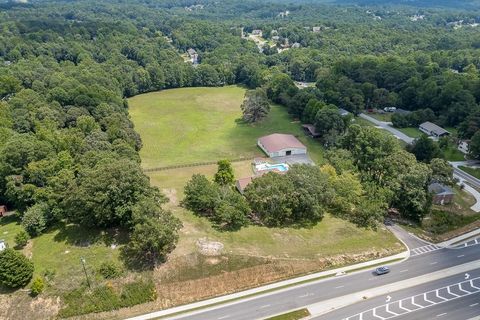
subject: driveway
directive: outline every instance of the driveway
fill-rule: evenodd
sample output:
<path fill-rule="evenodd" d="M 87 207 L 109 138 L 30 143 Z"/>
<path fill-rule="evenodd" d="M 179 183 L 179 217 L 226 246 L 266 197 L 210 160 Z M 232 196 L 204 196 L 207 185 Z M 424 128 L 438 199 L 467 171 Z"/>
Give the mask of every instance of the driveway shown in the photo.
<path fill-rule="evenodd" d="M 362 113 L 358 116 L 373 123 L 377 126 L 388 131 L 393 134 L 396 138 L 401 140 L 407 143 L 408 144 L 410 144 L 415 140 L 402 132 L 394 128 L 390 125 L 392 123 L 380 121 L 374 118 L 363 113 Z"/>

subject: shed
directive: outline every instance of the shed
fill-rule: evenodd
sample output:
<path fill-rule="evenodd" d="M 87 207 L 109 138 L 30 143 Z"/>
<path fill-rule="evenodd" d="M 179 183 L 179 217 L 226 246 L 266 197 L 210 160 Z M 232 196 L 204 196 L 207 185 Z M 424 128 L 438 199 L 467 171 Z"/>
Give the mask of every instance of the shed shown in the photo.
<path fill-rule="evenodd" d="M 6 244 L 4 240 L 0 240 L 0 252 L 6 249 L 7 248 Z"/>
<path fill-rule="evenodd" d="M 350 114 L 350 112 L 342 108 L 339 108 L 338 111 L 341 116 L 346 116 Z"/>
<path fill-rule="evenodd" d="M 446 130 L 439 126 L 431 122 L 425 122 L 421 124 L 420 123 L 419 130 L 425 133 L 430 136 L 438 137 L 442 137 L 451 134 Z"/>
<path fill-rule="evenodd" d="M 432 202 L 435 204 L 440 205 L 448 204 L 452 202 L 455 194 L 451 188 L 445 185 L 440 183 L 434 182 L 435 183 L 431 183 L 428 187 L 428 190 L 433 196 Z"/>
<path fill-rule="evenodd" d="M 460 140 L 458 144 L 458 150 L 465 154 L 468 154 L 469 152 L 469 148 L 470 140 Z"/>
<path fill-rule="evenodd" d="M 309 136 L 313 138 L 317 138 L 321 136 L 320 135 L 316 130 L 315 126 L 311 124 L 303 124 L 302 127 L 305 133 Z"/>
<path fill-rule="evenodd" d="M 269 135 L 265 136 L 258 139 L 257 144 L 269 157 L 277 157 L 295 155 L 302 154 L 306 154 L 307 150 L 306 146 L 301 143 L 296 137 L 290 134 L 284 134 L 276 133 Z"/>
<path fill-rule="evenodd" d="M 4 205 L 0 205 L 0 217 L 4 216 L 7 212 L 7 207 Z"/>

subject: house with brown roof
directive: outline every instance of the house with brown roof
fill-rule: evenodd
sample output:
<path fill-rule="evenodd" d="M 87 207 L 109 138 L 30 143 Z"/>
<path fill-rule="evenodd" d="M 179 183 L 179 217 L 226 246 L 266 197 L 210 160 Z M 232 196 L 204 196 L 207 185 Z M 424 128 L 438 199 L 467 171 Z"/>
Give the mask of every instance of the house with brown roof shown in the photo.
<path fill-rule="evenodd" d="M 0 217 L 4 216 L 7 212 L 7 207 L 4 205 L 0 205 Z"/>
<path fill-rule="evenodd" d="M 243 194 L 245 189 L 249 183 L 251 183 L 254 177 L 245 177 L 247 178 L 242 178 L 237 180 L 236 183 L 236 189 L 242 194 Z"/>
<path fill-rule="evenodd" d="M 287 156 L 296 155 L 303 155 L 307 154 L 307 150 L 306 146 L 301 143 L 296 137 L 290 134 L 284 134 L 276 133 L 270 135 L 264 136 L 258 139 L 257 144 L 270 158 Z"/>

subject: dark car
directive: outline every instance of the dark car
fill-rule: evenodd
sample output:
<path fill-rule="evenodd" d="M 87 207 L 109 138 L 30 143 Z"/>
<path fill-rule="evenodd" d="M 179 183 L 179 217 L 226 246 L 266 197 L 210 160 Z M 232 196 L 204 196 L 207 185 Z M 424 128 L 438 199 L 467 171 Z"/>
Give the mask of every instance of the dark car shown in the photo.
<path fill-rule="evenodd" d="M 375 269 L 375 272 L 377 275 L 381 275 L 386 274 L 390 272 L 390 270 L 387 266 L 383 266 Z"/>

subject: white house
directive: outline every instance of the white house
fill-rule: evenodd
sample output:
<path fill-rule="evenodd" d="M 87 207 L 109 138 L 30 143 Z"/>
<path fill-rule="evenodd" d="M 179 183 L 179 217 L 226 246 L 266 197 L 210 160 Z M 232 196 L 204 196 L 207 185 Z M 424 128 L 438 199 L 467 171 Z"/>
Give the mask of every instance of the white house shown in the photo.
<path fill-rule="evenodd" d="M 294 155 L 302 154 L 306 154 L 307 150 L 306 146 L 301 143 L 296 137 L 290 134 L 282 134 L 277 133 L 265 136 L 258 139 L 257 144 L 270 158 L 276 157 Z"/>
<path fill-rule="evenodd" d="M 461 140 L 458 145 L 458 150 L 465 154 L 468 154 L 469 152 L 469 145 L 470 141 L 468 140 Z"/>

